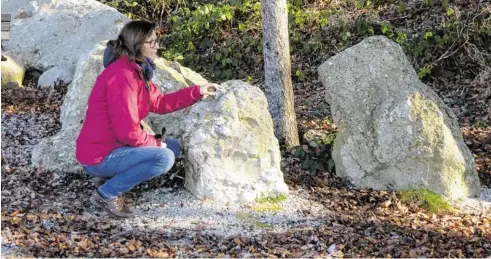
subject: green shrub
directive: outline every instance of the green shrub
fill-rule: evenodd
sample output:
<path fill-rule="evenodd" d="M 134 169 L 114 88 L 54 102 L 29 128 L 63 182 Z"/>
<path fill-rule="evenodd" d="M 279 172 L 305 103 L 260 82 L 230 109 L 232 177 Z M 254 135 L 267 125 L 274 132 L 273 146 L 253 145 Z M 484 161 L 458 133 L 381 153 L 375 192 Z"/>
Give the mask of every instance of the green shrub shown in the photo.
<path fill-rule="evenodd" d="M 314 176 L 319 172 L 334 172 L 334 161 L 331 154 L 332 150 L 332 144 L 335 138 L 335 133 L 325 135 L 320 139 L 316 141 L 312 141 L 305 143 L 305 144 L 294 149 L 293 155 L 301 160 L 301 165 L 302 169 L 307 170 Z"/>
<path fill-rule="evenodd" d="M 317 74 L 304 67 L 316 67 L 331 56 L 346 48 L 351 46 L 372 35 L 385 35 L 401 45 L 421 78 L 431 76 L 435 67 L 444 65 L 445 61 L 453 56 L 471 60 L 472 66 L 484 66 L 490 62 L 490 55 L 481 55 L 480 61 L 459 53 L 469 53 L 466 47 L 472 47 L 480 51 L 488 49 L 491 36 L 491 14 L 487 12 L 460 12 L 458 6 L 445 1 L 426 1 L 415 7 L 410 7 L 401 0 L 360 0 L 346 1 L 341 9 L 335 6 L 324 8 L 316 8 L 315 4 L 321 2 L 314 0 L 288 0 L 288 11 L 290 48 L 292 55 L 297 56 L 302 63 L 292 62 L 292 73 L 294 81 L 304 81 Z M 238 0 L 216 1 L 194 0 L 149 0 L 99 0 L 134 18 L 144 18 L 155 21 L 159 21 L 166 31 L 162 40 L 160 55 L 170 60 L 178 61 L 214 81 L 237 79 L 252 81 L 261 79 L 263 72 L 261 13 L 261 0 Z M 379 14 L 379 9 L 387 4 L 396 4 L 401 16 L 410 14 L 409 8 L 430 8 L 441 13 L 445 19 L 437 25 L 424 31 L 414 31 L 414 29 L 394 26 L 393 21 L 372 19 Z M 362 10 L 363 14 L 357 15 L 355 19 L 350 18 L 357 9 Z M 332 16 L 337 18 L 335 24 L 329 24 Z M 465 60 L 466 66 L 470 60 Z"/>

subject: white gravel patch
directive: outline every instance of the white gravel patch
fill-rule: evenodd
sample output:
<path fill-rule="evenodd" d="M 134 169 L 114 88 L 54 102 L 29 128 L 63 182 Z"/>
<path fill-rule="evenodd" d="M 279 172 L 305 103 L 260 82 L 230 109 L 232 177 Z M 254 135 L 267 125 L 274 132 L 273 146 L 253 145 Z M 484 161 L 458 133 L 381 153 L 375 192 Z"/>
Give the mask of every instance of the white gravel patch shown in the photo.
<path fill-rule="evenodd" d="M 147 231 L 167 231 L 186 230 L 220 236 L 241 235 L 254 235 L 266 231 L 280 232 L 300 227 L 318 226 L 329 214 L 322 204 L 309 200 L 308 195 L 296 190 L 291 190 L 286 200 L 273 205 L 265 203 L 236 204 L 232 203 L 220 203 L 209 200 L 199 200 L 186 190 L 180 190 L 176 192 L 162 189 L 143 193 L 142 198 L 135 202 L 135 217 L 124 221 L 125 229 L 137 229 Z M 264 211 L 260 208 L 271 209 L 276 207 L 276 211 Z"/>
<path fill-rule="evenodd" d="M 476 215 L 482 214 L 486 215 L 487 214 L 491 217 L 491 188 L 481 188 L 481 194 L 479 199 L 473 198 L 468 198 L 453 202 L 453 206 L 458 209 L 463 213 L 472 214 L 478 214 Z"/>

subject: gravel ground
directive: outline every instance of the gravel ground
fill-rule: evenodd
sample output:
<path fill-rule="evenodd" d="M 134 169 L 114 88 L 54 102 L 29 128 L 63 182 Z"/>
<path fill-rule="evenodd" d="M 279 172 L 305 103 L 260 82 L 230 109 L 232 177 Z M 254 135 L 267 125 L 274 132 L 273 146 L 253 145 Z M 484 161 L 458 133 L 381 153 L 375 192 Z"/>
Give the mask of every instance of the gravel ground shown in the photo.
<path fill-rule="evenodd" d="M 259 234 L 265 231 L 282 231 L 296 227 L 317 226 L 329 213 L 322 204 L 311 200 L 303 191 L 293 190 L 285 201 L 276 203 L 256 203 L 242 204 L 220 203 L 209 200 L 199 200 L 186 190 L 181 190 L 174 192 L 167 190 L 156 190 L 145 193 L 136 203 L 135 211 L 138 217 L 128 220 L 124 223 L 128 228 L 135 228 L 143 230 L 162 229 L 198 230 L 207 233 L 219 236 L 227 236 L 240 234 L 253 235 Z"/>
<path fill-rule="evenodd" d="M 135 211 L 137 215 L 134 219 L 126 220 L 123 224 L 129 229 L 149 230 L 164 229 L 175 229 L 192 231 L 198 231 L 219 236 L 232 236 L 241 234 L 252 236 L 268 231 L 281 232 L 298 227 L 317 226 L 330 217 L 330 213 L 323 205 L 311 199 L 304 189 L 294 190 L 290 193 L 288 199 L 275 205 L 262 203 L 236 204 L 226 204 L 214 202 L 210 200 L 199 200 L 186 190 L 173 191 L 169 189 L 161 189 L 144 193 L 142 197 L 135 202 Z M 480 199 L 465 199 L 452 203 L 464 214 L 491 214 L 491 189 L 482 188 Z"/>
<path fill-rule="evenodd" d="M 469 198 L 458 201 L 453 203 L 454 207 L 460 210 L 460 212 L 468 214 L 489 214 L 491 218 L 491 189 L 487 188 L 481 188 L 481 194 L 480 199 L 475 199 Z"/>

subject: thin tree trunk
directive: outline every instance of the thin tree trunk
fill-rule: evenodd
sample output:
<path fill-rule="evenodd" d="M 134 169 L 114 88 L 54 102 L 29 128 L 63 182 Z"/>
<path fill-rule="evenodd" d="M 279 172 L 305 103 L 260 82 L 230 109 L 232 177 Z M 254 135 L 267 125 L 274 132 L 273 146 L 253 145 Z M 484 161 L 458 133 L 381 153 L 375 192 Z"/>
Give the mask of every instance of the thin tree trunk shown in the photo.
<path fill-rule="evenodd" d="M 288 17 L 286 0 L 262 0 L 263 51 L 265 75 L 266 93 L 269 106 L 269 110 L 274 121 L 275 135 L 280 141 L 284 141 L 288 148 L 299 145 L 298 133 L 295 113 L 294 108 L 293 93 L 291 77 L 291 67 L 288 28 Z"/>

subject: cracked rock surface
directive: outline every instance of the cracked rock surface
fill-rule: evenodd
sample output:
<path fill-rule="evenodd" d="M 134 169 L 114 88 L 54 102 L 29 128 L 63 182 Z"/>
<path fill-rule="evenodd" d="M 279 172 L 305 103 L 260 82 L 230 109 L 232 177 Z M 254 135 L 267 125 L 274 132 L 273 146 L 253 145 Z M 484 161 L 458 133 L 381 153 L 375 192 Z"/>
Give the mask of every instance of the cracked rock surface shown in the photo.
<path fill-rule="evenodd" d="M 380 189 L 401 189 L 413 187 L 419 188 L 426 187 L 451 199 L 457 199 L 465 197 L 479 197 L 480 185 L 475 163 L 469 150 L 463 140 L 455 115 L 431 89 L 421 82 L 406 57 L 401 47 L 384 36 L 373 36 L 329 59 L 319 67 L 319 74 L 322 82 L 326 88 L 327 100 L 331 105 L 334 122 L 341 130 L 334 143 L 333 152 L 337 174 L 349 180 L 358 187 Z"/>

